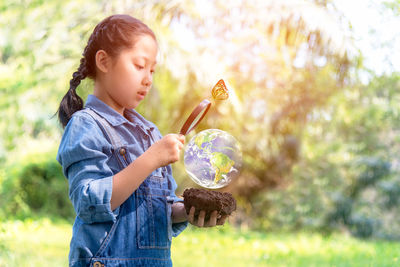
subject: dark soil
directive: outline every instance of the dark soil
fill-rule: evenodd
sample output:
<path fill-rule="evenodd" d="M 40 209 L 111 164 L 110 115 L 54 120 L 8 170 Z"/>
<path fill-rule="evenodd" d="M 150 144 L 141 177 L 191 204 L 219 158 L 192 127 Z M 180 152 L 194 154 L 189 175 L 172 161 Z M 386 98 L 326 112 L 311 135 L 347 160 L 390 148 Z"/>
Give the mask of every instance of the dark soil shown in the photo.
<path fill-rule="evenodd" d="M 236 201 L 232 195 L 227 192 L 223 192 L 211 191 L 203 189 L 190 188 L 185 190 L 183 194 L 185 208 L 188 215 L 191 207 L 194 206 L 195 208 L 195 212 L 194 216 L 196 221 L 200 211 L 203 210 L 206 212 L 205 221 L 209 219 L 212 211 L 217 210 L 219 215 L 223 216 L 225 215 L 229 215 L 236 210 Z"/>

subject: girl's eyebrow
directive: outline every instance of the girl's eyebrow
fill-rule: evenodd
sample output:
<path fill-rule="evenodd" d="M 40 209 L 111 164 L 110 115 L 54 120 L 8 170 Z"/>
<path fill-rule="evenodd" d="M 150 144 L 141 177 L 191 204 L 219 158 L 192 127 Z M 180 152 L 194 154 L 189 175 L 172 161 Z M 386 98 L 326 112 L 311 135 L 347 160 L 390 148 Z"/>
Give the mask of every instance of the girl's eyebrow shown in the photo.
<path fill-rule="evenodd" d="M 157 61 L 153 61 L 149 60 L 146 56 L 138 56 L 135 58 L 144 58 L 145 60 L 146 61 L 154 63 L 152 64 L 155 65 L 157 64 Z"/>

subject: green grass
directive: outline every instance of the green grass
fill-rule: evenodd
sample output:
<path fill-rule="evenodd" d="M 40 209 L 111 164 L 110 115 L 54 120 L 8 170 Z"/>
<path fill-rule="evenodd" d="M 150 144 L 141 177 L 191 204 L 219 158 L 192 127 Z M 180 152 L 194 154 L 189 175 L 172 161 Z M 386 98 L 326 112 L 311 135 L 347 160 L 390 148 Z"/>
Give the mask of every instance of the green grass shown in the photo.
<path fill-rule="evenodd" d="M 182 234 L 173 240 L 172 257 L 175 266 L 226 266 L 230 267 L 239 266 L 359 266 L 400 266 L 400 243 L 381 241 L 363 241 L 341 234 L 336 234 L 326 237 L 316 233 L 263 233 L 236 230 L 228 226 L 209 229 L 198 229 L 190 227 Z M 71 224 L 61 221 L 53 222 L 48 219 L 38 219 L 40 220 L 8 221 L 0 223 L 0 266 L 68 266 L 67 258 L 71 233 Z"/>
<path fill-rule="evenodd" d="M 247 231 L 243 232 L 233 230 L 234 229 L 194 229 L 176 238 L 173 247 L 173 259 L 176 266 L 302 266 L 399 266 L 399 259 L 400 243 L 380 241 L 363 241 L 344 235 L 337 234 L 326 237 L 316 233 L 260 233 Z"/>
<path fill-rule="evenodd" d="M 0 223 L 0 266 L 68 266 L 68 255 L 69 243 L 72 232 L 72 228 L 71 224 L 64 222 L 53 223 L 48 219 L 39 219 L 41 220 L 9 221 Z"/>

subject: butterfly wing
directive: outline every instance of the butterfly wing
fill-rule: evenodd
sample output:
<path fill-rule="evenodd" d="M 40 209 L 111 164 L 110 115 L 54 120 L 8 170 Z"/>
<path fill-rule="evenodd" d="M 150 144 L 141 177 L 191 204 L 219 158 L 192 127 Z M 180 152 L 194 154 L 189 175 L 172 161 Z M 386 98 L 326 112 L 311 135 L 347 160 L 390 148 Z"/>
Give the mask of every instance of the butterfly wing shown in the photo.
<path fill-rule="evenodd" d="M 212 91 L 212 97 L 216 100 L 224 100 L 228 99 L 229 95 L 228 91 L 224 82 L 221 78 L 213 88 Z"/>

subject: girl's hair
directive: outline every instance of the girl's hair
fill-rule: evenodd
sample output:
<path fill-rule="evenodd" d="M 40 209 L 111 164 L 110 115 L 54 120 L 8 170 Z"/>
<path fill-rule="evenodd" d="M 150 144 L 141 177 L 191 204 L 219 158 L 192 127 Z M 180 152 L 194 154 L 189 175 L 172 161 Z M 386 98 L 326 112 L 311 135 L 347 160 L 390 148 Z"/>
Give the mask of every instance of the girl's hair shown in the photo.
<path fill-rule="evenodd" d="M 87 77 L 95 80 L 96 74 L 96 67 L 95 56 L 98 50 L 103 50 L 112 57 L 116 57 L 122 49 L 134 47 L 133 46 L 139 36 L 146 35 L 150 35 L 155 41 L 156 39 L 155 35 L 149 27 L 139 20 L 128 15 L 113 15 L 106 18 L 95 27 L 90 37 L 82 55 L 78 69 L 73 73 L 69 89 L 61 101 L 58 111 L 58 119 L 64 128 L 76 111 L 83 109 L 83 99 L 77 95 L 76 89 L 80 82 Z"/>

